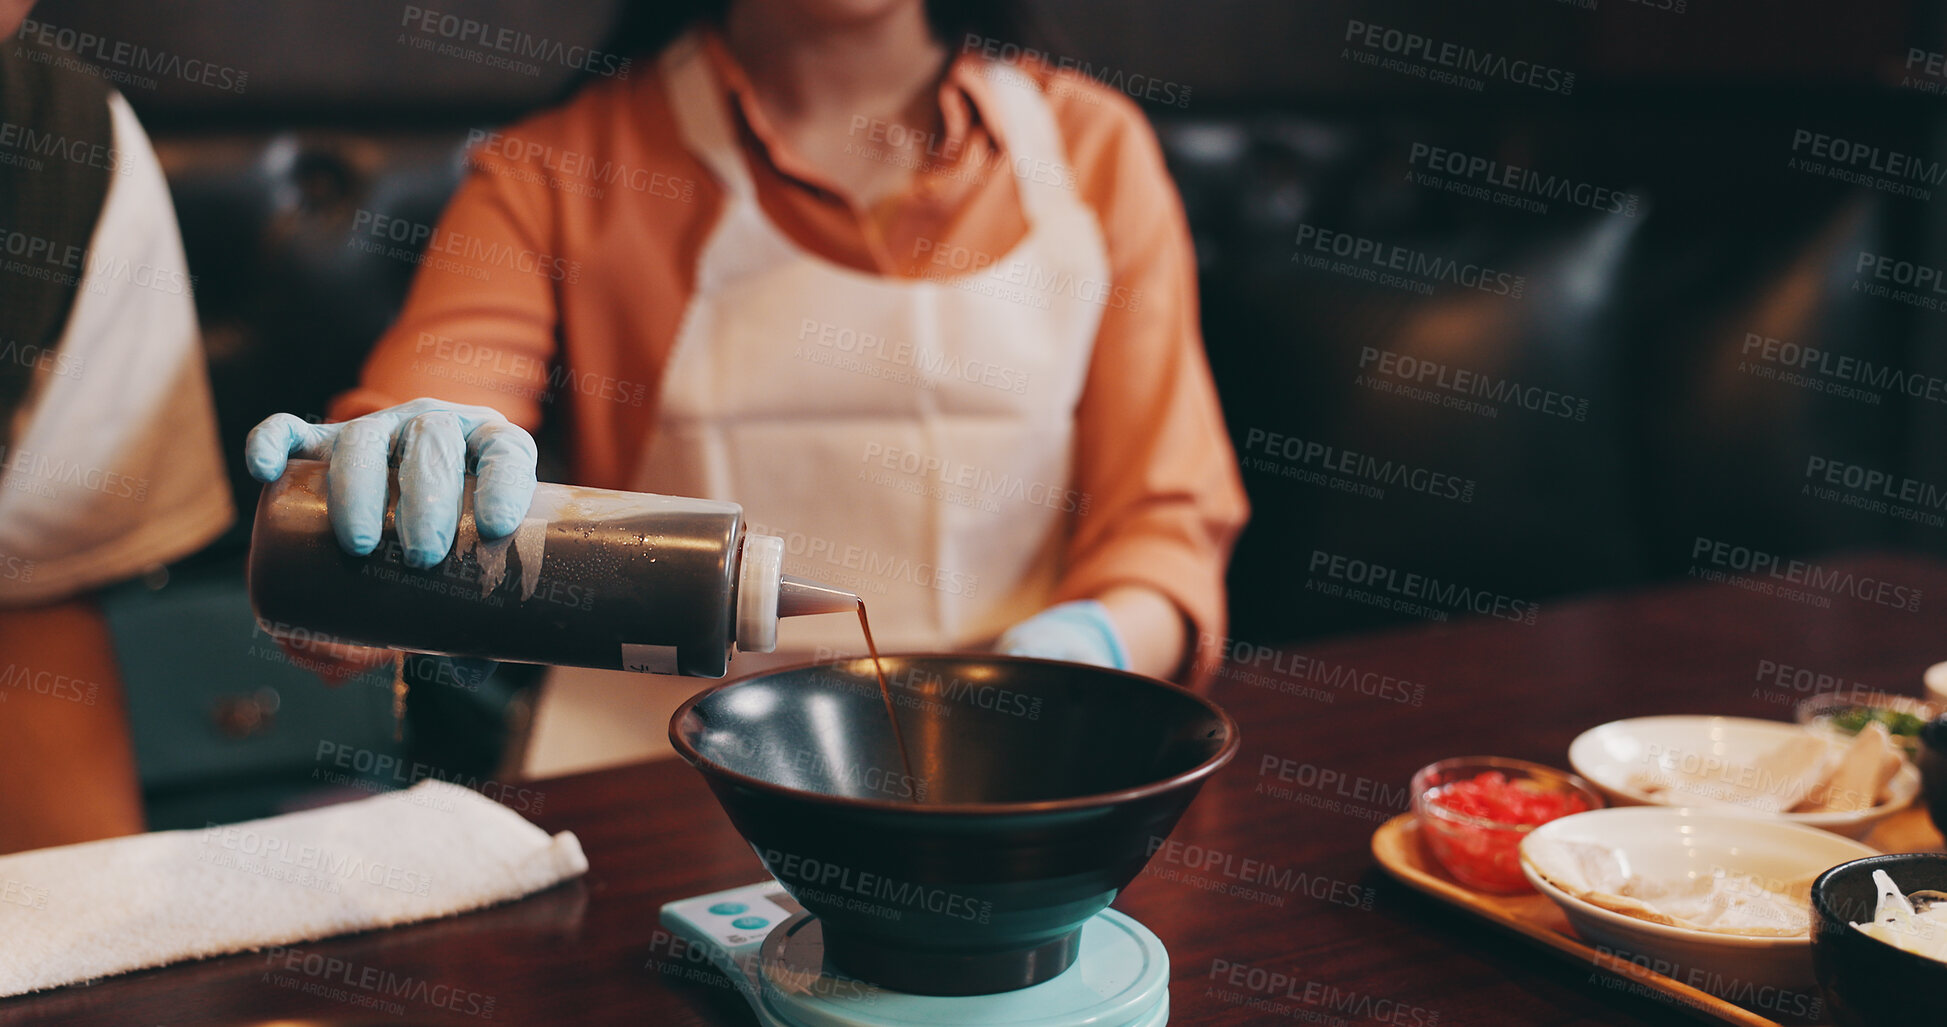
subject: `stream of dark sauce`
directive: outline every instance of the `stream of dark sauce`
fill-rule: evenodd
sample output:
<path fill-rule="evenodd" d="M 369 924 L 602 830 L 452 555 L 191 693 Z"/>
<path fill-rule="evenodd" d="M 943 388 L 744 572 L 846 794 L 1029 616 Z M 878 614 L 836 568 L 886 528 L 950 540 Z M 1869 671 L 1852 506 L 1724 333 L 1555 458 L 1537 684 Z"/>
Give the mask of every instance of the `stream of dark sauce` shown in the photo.
<path fill-rule="evenodd" d="M 924 794 L 914 774 L 910 758 L 890 695 L 890 690 L 871 631 L 865 604 L 862 598 L 858 600 L 857 613 L 868 651 L 872 660 L 882 698 L 908 783 L 913 787 L 914 801 L 919 802 Z"/>

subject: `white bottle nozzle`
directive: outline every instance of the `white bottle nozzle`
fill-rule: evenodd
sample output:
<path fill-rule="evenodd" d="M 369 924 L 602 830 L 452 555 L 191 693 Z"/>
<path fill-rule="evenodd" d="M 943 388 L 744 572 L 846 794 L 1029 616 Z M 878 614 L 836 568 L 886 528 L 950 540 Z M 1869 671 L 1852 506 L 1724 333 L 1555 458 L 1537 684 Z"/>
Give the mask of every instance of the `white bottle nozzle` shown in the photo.
<path fill-rule="evenodd" d="M 736 646 L 742 652 L 774 652 L 777 644 L 777 624 L 780 617 L 854 611 L 860 602 L 857 595 L 782 573 L 783 539 L 777 536 L 745 534 L 740 561 L 736 617 Z"/>
<path fill-rule="evenodd" d="M 784 574 L 781 578 L 777 612 L 779 617 L 856 611 L 860 598 L 855 594 Z"/>

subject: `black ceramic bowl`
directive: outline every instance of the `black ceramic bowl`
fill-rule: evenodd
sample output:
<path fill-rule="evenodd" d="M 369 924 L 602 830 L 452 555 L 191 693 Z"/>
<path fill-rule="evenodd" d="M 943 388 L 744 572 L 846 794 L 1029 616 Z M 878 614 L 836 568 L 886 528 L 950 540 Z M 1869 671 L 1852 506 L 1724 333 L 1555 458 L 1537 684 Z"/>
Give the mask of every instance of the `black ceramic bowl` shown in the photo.
<path fill-rule="evenodd" d="M 1873 920 L 1878 898 L 1872 872 L 1883 869 L 1905 894 L 1925 890 L 1947 891 L 1947 854 L 1909 853 L 1867 857 L 1835 866 L 1815 879 L 1811 892 L 1814 917 L 1812 952 L 1816 975 L 1826 997 L 1829 1013 L 1840 1027 L 1870 1027 L 1941 1022 L 1942 995 L 1947 995 L 1947 963 L 1910 953 L 1858 931 L 1849 924 Z"/>
<path fill-rule="evenodd" d="M 718 686 L 689 699 L 674 714 L 669 733 L 678 754 L 700 770 L 734 825 L 787 890 L 821 921 L 829 968 L 901 992 L 939 995 L 992 993 L 1038 984 L 1064 971 L 1077 951 L 1081 925 L 1115 899 L 1161 844 L 1209 774 L 1230 759 L 1239 747 L 1236 726 L 1219 707 L 1188 691 L 1147 677 L 1069 663 L 995 656 L 894 656 L 883 659 L 913 769 L 906 774 L 869 660 L 786 668 Z"/>
<path fill-rule="evenodd" d="M 1922 728 L 1915 760 L 1921 773 L 1923 798 L 1936 829 L 1947 835 L 1947 715 L 1943 715 Z"/>

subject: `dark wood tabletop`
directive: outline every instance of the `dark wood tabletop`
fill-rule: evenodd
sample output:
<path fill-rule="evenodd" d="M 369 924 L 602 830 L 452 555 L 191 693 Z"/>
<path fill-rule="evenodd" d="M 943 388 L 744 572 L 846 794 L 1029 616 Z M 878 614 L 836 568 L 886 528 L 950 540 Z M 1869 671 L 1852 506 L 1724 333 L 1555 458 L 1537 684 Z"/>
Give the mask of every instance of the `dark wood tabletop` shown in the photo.
<path fill-rule="evenodd" d="M 1865 554 L 1821 564 L 1921 592 L 1917 611 L 1833 590 L 1790 596 L 1698 581 L 1543 605 L 1533 624 L 1482 616 L 1272 650 L 1241 641 L 1211 692 L 1243 728 L 1240 755 L 1210 782 L 1170 839 L 1115 905 L 1150 927 L 1170 949 L 1172 1024 L 1664 1024 L 1680 1019 L 1675 1007 L 1563 961 L 1395 883 L 1374 864 L 1367 845 L 1376 826 L 1407 806 L 1406 784 L 1416 768 L 1441 757 L 1495 753 L 1565 766 L 1568 742 L 1587 727 L 1623 717 L 1673 712 L 1787 718 L 1817 677 L 1915 695 L 1925 666 L 1946 657 L 1947 566 L 1904 557 Z M 577 833 L 591 863 L 587 877 L 516 903 L 447 920 L 300 945 L 293 952 L 235 955 L 0 1002 L 0 1023 L 201 1024 L 285 1019 L 385 1023 L 740 1025 L 754 1022 L 735 992 L 659 928 L 661 903 L 759 880 L 763 871 L 689 766 L 669 760 L 532 783 L 541 827 Z M 432 985 L 400 1003 L 357 985 L 377 973 L 416 977 Z"/>

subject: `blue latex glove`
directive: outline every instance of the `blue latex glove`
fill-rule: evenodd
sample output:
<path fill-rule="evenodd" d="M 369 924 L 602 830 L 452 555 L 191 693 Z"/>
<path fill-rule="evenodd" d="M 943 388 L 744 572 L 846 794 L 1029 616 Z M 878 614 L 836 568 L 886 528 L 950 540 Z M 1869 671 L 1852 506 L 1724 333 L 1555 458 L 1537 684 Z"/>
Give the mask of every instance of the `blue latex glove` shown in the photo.
<path fill-rule="evenodd" d="M 422 398 L 338 424 L 312 424 L 286 412 L 270 416 L 252 430 L 246 441 L 246 463 L 253 477 L 267 483 L 280 478 L 290 457 L 329 460 L 327 504 L 340 547 L 356 556 L 370 554 L 380 540 L 388 497 L 388 464 L 396 456 L 400 496 L 394 519 L 408 566 L 429 568 L 443 560 L 453 544 L 461 509 L 465 473 L 471 466 L 478 480 L 472 508 L 480 536 L 491 540 L 511 534 L 523 520 L 535 492 L 537 448 L 531 436 L 493 409 Z"/>
<path fill-rule="evenodd" d="M 1129 669 L 1126 649 L 1104 605 L 1097 600 L 1085 599 L 1059 604 L 1015 625 L 1002 634 L 995 647 L 1000 653 L 1090 664 L 1122 670 Z"/>

